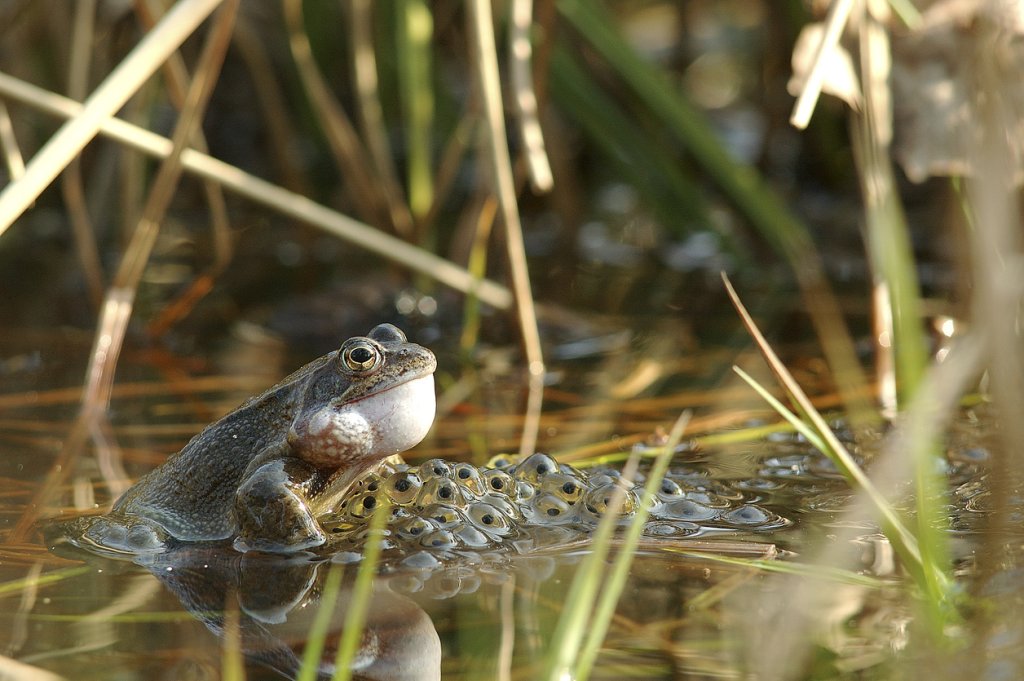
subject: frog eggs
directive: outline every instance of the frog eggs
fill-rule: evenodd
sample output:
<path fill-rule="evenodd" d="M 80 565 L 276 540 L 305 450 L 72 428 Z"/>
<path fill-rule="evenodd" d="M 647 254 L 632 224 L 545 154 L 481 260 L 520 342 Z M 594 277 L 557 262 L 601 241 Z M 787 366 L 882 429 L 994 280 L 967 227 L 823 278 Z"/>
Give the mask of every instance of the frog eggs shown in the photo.
<path fill-rule="evenodd" d="M 432 459 L 415 466 L 385 464 L 353 485 L 353 492 L 336 510 L 321 518 L 339 548 L 357 549 L 368 519 L 385 502 L 390 502 L 392 510 L 388 534 L 391 546 L 406 556 L 448 555 L 452 552 L 498 549 L 523 552 L 542 546 L 556 546 L 586 537 L 612 508 L 623 525 L 636 515 L 643 498 L 641 489 L 623 478 L 616 469 L 602 469 L 590 473 L 561 463 L 546 454 L 536 453 L 519 462 L 511 455 L 499 455 L 483 466 Z M 686 473 L 662 480 L 651 499 L 645 534 L 652 538 L 676 539 L 712 530 L 761 531 L 786 525 L 788 521 L 753 503 L 752 495 L 740 485 L 712 484 Z M 621 504 L 612 502 L 620 494 Z"/>
<path fill-rule="evenodd" d="M 418 496 L 423 486 L 422 482 L 416 473 L 409 471 L 400 471 L 392 474 L 384 481 L 383 490 L 394 504 L 402 506 L 412 503 Z"/>

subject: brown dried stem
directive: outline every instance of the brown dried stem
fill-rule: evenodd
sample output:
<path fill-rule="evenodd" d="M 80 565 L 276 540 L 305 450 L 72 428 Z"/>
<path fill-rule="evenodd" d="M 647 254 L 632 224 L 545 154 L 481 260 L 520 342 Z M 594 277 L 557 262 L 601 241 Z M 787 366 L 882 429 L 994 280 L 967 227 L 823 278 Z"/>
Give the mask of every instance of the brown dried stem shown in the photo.
<path fill-rule="evenodd" d="M 463 268 L 430 252 L 412 245 L 302 196 L 193 149 L 186 149 L 182 154 L 183 168 L 200 177 L 213 179 L 237 194 L 286 216 L 311 225 L 388 259 L 425 274 L 457 290 L 478 296 L 483 302 L 500 309 L 508 309 L 514 300 L 507 288 L 493 281 L 474 277 Z M 71 117 L 78 115 L 83 107 L 78 103 L 0 72 L 0 93 L 58 116 Z M 112 118 L 101 122 L 100 132 L 146 154 L 160 158 L 167 157 L 171 148 L 170 140 L 120 119 Z"/>
<path fill-rule="evenodd" d="M 138 89 L 159 66 L 198 26 L 219 4 L 221 0 L 181 0 L 151 32 L 146 35 L 85 102 L 77 115 L 52 136 L 26 167 L 25 173 L 18 181 L 8 184 L 0 193 L 0 236 L 10 227 L 96 134 L 102 126 Z"/>
<path fill-rule="evenodd" d="M 373 21 L 374 4 L 367 0 L 347 0 L 351 25 L 351 48 L 353 76 L 356 88 L 357 112 L 368 152 L 378 177 L 382 184 L 398 233 L 408 236 L 413 220 L 393 163 L 391 149 L 388 141 L 380 95 L 373 38 Z"/>
<path fill-rule="evenodd" d="M 61 189 L 66 205 L 80 263 L 88 290 L 90 302 L 98 308 L 103 298 L 104 278 L 94 228 L 90 218 L 83 187 L 80 158 L 76 157 L 69 163 L 62 176 Z M 82 0 L 75 4 L 75 14 L 70 47 L 68 82 L 68 94 L 72 99 L 83 100 L 87 91 L 89 67 L 91 63 L 91 49 L 97 0 Z"/>
<path fill-rule="evenodd" d="M 536 443 L 543 392 L 543 379 L 545 370 L 531 288 L 504 121 L 491 8 L 489 0 L 473 0 L 467 4 L 469 25 L 478 88 L 483 101 L 486 151 L 491 165 L 493 183 L 506 233 L 506 242 L 513 289 L 528 367 L 529 392 L 519 455 L 531 454 Z"/>
<path fill-rule="evenodd" d="M 524 148 L 524 154 L 531 183 L 535 191 L 545 193 L 553 188 L 553 176 L 545 148 L 542 130 L 538 116 L 538 101 L 533 82 L 532 59 L 533 50 L 531 39 L 533 0 L 513 0 L 510 7 L 511 15 L 509 39 L 510 73 L 520 135 Z"/>
<path fill-rule="evenodd" d="M 298 0 L 283 0 L 284 17 L 289 35 L 289 45 L 300 79 L 344 179 L 346 191 L 360 215 L 372 223 L 386 223 L 391 225 L 398 234 L 408 237 L 412 235 L 412 219 L 407 206 L 395 197 L 389 196 L 387 190 L 367 172 L 366 153 L 348 116 L 335 99 L 315 62 L 308 37 L 302 25 L 302 3 Z"/>
<path fill-rule="evenodd" d="M 234 17 L 240 0 L 227 0 L 207 41 L 172 138 L 172 150 L 161 166 L 154 181 L 142 215 L 103 304 L 99 325 L 90 358 L 80 412 L 56 462 L 12 532 L 11 541 L 19 541 L 27 534 L 45 503 L 69 473 L 90 432 L 103 418 L 109 401 L 114 372 L 137 288 L 159 229 L 159 224 L 173 195 L 182 171 L 181 156 L 201 117 L 210 96 L 229 42 Z"/>

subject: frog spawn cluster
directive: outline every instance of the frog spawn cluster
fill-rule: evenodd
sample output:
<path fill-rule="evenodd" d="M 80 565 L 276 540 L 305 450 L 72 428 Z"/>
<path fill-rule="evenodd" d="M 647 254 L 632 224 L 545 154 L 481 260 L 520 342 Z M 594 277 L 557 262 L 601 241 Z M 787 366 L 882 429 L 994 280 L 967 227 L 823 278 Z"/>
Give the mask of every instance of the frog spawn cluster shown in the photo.
<path fill-rule="evenodd" d="M 389 506 L 391 514 L 384 543 L 385 551 L 409 554 L 466 550 L 509 549 L 519 553 L 585 539 L 610 507 L 617 488 L 623 488 L 624 496 L 618 511 L 621 523 L 628 523 L 641 504 L 641 486 L 627 485 L 613 468 L 586 472 L 537 453 L 516 464 L 512 457 L 498 456 L 483 467 L 434 459 L 417 466 L 387 466 L 358 480 L 339 506 L 319 520 L 332 535 L 331 548 L 342 554 L 351 550 L 354 559 L 366 541 L 369 517 L 382 507 Z M 680 538 L 711 530 L 766 530 L 786 525 L 786 520 L 763 508 L 746 502 L 743 492 L 707 481 L 691 481 L 683 477 L 667 477 L 662 482 L 644 528 L 649 537 Z"/>

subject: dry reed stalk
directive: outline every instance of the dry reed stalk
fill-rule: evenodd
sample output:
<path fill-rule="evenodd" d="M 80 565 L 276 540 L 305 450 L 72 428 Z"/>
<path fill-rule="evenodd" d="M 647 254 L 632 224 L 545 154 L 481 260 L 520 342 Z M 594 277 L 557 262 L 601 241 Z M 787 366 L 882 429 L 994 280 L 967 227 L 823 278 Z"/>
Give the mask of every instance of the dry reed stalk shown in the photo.
<path fill-rule="evenodd" d="M 288 100 L 279 82 L 273 75 L 274 71 L 271 60 L 267 53 L 267 47 L 244 11 L 237 19 L 233 45 L 237 48 L 239 55 L 245 63 L 254 88 L 256 102 L 266 124 L 269 154 L 277 170 L 276 174 L 285 188 L 293 193 L 307 196 L 311 195 L 309 178 L 293 142 L 298 136 L 292 124 L 286 104 Z"/>
<path fill-rule="evenodd" d="M 4 233 L 97 133 L 104 124 L 110 119 L 182 42 L 192 35 L 205 18 L 220 4 L 221 0 L 180 0 L 153 30 L 148 33 L 85 102 L 78 114 L 61 127 L 29 162 L 23 176 L 0 191 L 0 236 Z"/>
<path fill-rule="evenodd" d="M 487 304 L 500 309 L 510 308 L 514 299 L 507 288 L 491 280 L 476 278 L 464 269 L 434 254 L 391 236 L 298 194 L 266 181 L 210 156 L 188 148 L 182 155 L 182 164 L 186 170 L 200 177 L 213 179 L 235 193 L 284 215 L 308 224 L 430 277 L 461 292 L 474 294 Z M 80 104 L 0 72 L 0 93 L 56 115 L 70 117 L 78 115 L 82 108 Z M 172 145 L 168 139 L 117 118 L 111 118 L 100 123 L 100 132 L 131 147 L 158 158 L 168 156 Z"/>
<path fill-rule="evenodd" d="M 506 244 L 513 288 L 527 364 L 528 378 L 528 395 L 523 428 L 523 435 L 519 450 L 522 457 L 533 453 L 536 444 L 543 394 L 543 382 L 545 370 L 524 245 L 505 127 L 490 0 L 471 0 L 467 5 L 468 31 L 470 35 L 478 89 L 483 102 L 485 127 L 485 144 L 506 237 Z"/>
<path fill-rule="evenodd" d="M 104 277 L 94 229 L 89 213 L 83 186 L 80 158 L 76 157 L 70 162 L 62 175 L 61 188 L 76 245 L 79 260 L 88 291 L 89 300 L 97 310 L 103 300 Z M 89 67 L 92 62 L 92 43 L 94 32 L 96 0 L 82 0 L 76 3 L 70 47 L 68 77 L 68 96 L 76 100 L 83 100 L 87 92 Z"/>
<path fill-rule="evenodd" d="M 395 205 L 382 191 L 382 186 L 368 173 L 367 154 L 347 114 L 334 97 L 315 61 L 309 39 L 303 27 L 302 4 L 299 0 L 283 0 L 283 6 L 291 53 L 304 90 L 344 180 L 343 184 L 347 195 L 363 218 L 371 223 L 388 224 L 399 234 L 408 237 L 412 235 L 412 222 L 402 204 Z"/>
<path fill-rule="evenodd" d="M 204 47 L 172 137 L 172 151 L 162 162 L 154 180 L 142 212 L 106 297 L 87 375 L 89 379 L 82 398 L 88 411 L 93 402 L 98 409 L 105 409 L 109 402 L 114 372 L 138 287 L 160 230 L 160 225 L 177 187 L 182 171 L 181 157 L 201 120 L 217 79 L 228 45 L 239 0 L 227 0 Z"/>
<path fill-rule="evenodd" d="M 418 228 L 425 232 L 429 231 L 434 225 L 455 182 L 463 160 L 471 142 L 478 118 L 472 100 L 467 110 L 460 118 L 459 121 L 444 147 L 434 175 L 434 186 L 432 192 L 433 201 L 426 213 L 420 218 Z M 467 207 L 467 211 L 473 210 Z"/>
<path fill-rule="evenodd" d="M 373 35 L 374 4 L 369 0 L 348 0 L 347 5 L 350 24 L 352 73 L 356 89 L 356 101 L 360 125 L 368 154 L 374 166 L 376 177 L 382 184 L 382 190 L 387 200 L 392 219 L 398 233 L 408 238 L 413 236 L 414 221 L 397 175 L 388 138 L 380 95 Z"/>
<path fill-rule="evenodd" d="M 105 419 L 118 357 L 131 312 L 136 289 L 157 235 L 159 223 L 172 197 L 181 173 L 181 155 L 208 101 L 230 39 L 234 16 L 240 0 L 227 0 L 204 47 L 195 76 L 172 139 L 172 148 L 157 174 L 138 225 L 104 301 L 82 393 L 81 410 L 56 461 L 11 534 L 17 539 L 23 538 L 34 523 L 45 504 L 72 470 L 86 440 Z"/>
<path fill-rule="evenodd" d="M 19 179 L 24 174 L 25 168 L 23 157 L 15 135 L 10 115 L 5 102 L 0 99 L 0 151 L 3 155 L 4 163 L 11 181 Z"/>
<path fill-rule="evenodd" d="M 539 193 L 549 192 L 554 185 L 551 167 L 546 153 L 543 134 L 538 115 L 538 101 L 533 82 L 531 30 L 534 0 L 513 0 L 510 5 L 509 56 L 514 105 L 518 114 L 517 121 L 526 159 L 529 176 L 534 190 Z"/>
<path fill-rule="evenodd" d="M 857 0 L 834 0 L 829 8 L 821 41 L 815 56 L 812 68 L 807 76 L 796 102 L 790 120 L 791 125 L 800 129 L 806 128 L 822 90 L 826 69 L 830 62 L 828 54 L 835 49 L 844 30 Z"/>
<path fill-rule="evenodd" d="M 202 183 L 204 193 L 209 212 L 212 231 L 213 259 L 204 272 L 197 277 L 187 289 L 166 305 L 147 326 L 147 333 L 151 336 L 159 336 L 191 310 L 195 303 L 212 289 L 212 282 L 224 270 L 231 260 L 233 252 L 230 221 L 222 188 L 215 182 L 206 178 Z M 174 53 L 165 63 L 163 69 L 169 99 L 180 112 L 183 108 L 189 76 L 187 68 L 180 53 Z M 144 28 L 151 31 L 162 11 L 152 0 L 135 0 L 135 10 Z M 209 150 L 201 125 L 195 129 L 191 146 L 204 153 Z"/>

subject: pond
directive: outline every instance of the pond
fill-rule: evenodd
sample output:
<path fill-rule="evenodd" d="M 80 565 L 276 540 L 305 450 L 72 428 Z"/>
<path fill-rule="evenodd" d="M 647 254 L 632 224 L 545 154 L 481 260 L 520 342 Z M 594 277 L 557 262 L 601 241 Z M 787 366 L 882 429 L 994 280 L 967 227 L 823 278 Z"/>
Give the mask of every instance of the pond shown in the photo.
<path fill-rule="evenodd" d="M 594 463 L 596 453 L 620 460 L 631 450 L 659 451 L 667 428 L 681 408 L 697 408 L 689 435 L 674 456 L 658 504 L 633 561 L 592 678 L 740 678 L 755 662 L 771 620 L 758 610 L 780 606 L 769 595 L 782 587 L 764 563 L 806 563 L 829 537 L 850 529 L 843 510 L 853 495 L 832 464 L 798 435 L 780 426 L 737 386 L 666 394 L 659 399 L 602 402 L 574 387 L 595 379 L 594 357 L 553 365 L 566 379 L 549 394 L 540 449 L 584 465 L 571 477 L 585 487 L 606 469 Z M 66 545 L 51 553 L 57 535 L 45 521 L 0 552 L 0 594 L 7 648 L 18 662 L 68 678 L 220 678 L 230 659 L 244 659 L 246 678 L 296 677 L 302 665 L 313 622 L 326 608 L 327 638 L 315 667 L 329 677 L 351 600 L 365 537 L 326 553 L 270 554 L 236 552 L 229 543 L 193 544 L 133 557 L 96 555 Z M 517 515 L 524 528 L 518 539 L 469 545 L 461 539 L 440 548 L 417 541 L 399 541 L 384 552 L 355 661 L 356 678 L 415 679 L 536 678 L 543 670 L 574 579 L 588 553 L 594 525 L 540 519 L 529 526 Z M 77 512 L 52 505 L 57 498 L 72 498 L 79 513 L 107 507 L 115 491 L 180 447 L 201 426 L 274 379 L 251 373 L 202 375 L 182 369 L 208 358 L 127 355 L 106 422 L 99 423 L 43 514 Z M 45 479 L 71 428 L 79 395 L 74 382 L 88 338 L 81 333 L 5 338 L 12 382 L 22 390 L 6 393 L 0 406 L 4 447 L 2 516 L 8 540 Z M 874 522 L 862 520 L 848 538 L 860 554 L 849 570 L 834 574 L 808 566 L 804 579 L 829 586 L 833 632 L 815 641 L 833 673 L 886 669 L 899 659 L 914 613 L 900 586 L 906 578 L 891 547 Z M 959 538 L 957 563 L 967 568 L 985 527 L 988 407 L 964 408 L 949 440 L 950 522 Z M 514 441 L 519 419 L 491 403 L 451 402 L 424 443 L 405 456 L 422 479 L 439 459 L 473 461 L 466 434 L 475 431 L 486 442 Z M 726 354 L 724 347 L 678 369 L 671 380 L 695 382 Z M 488 378 L 487 395 L 521 391 L 514 374 Z M 881 437 L 851 439 L 849 444 L 860 460 L 873 460 Z M 279 345 L 271 343 L 256 355 L 262 367 L 288 364 Z M 481 464 L 465 470 L 496 471 L 542 488 L 543 478 Z M 638 363 L 628 343 L 602 360 Z M 267 344 L 266 339 L 240 338 L 230 342 L 236 360 L 245 345 Z M 452 371 L 458 360 L 441 351 L 440 383 Z M 458 507 L 464 510 L 473 502 L 468 490 Z M 454 528 L 472 523 L 464 514 Z"/>

